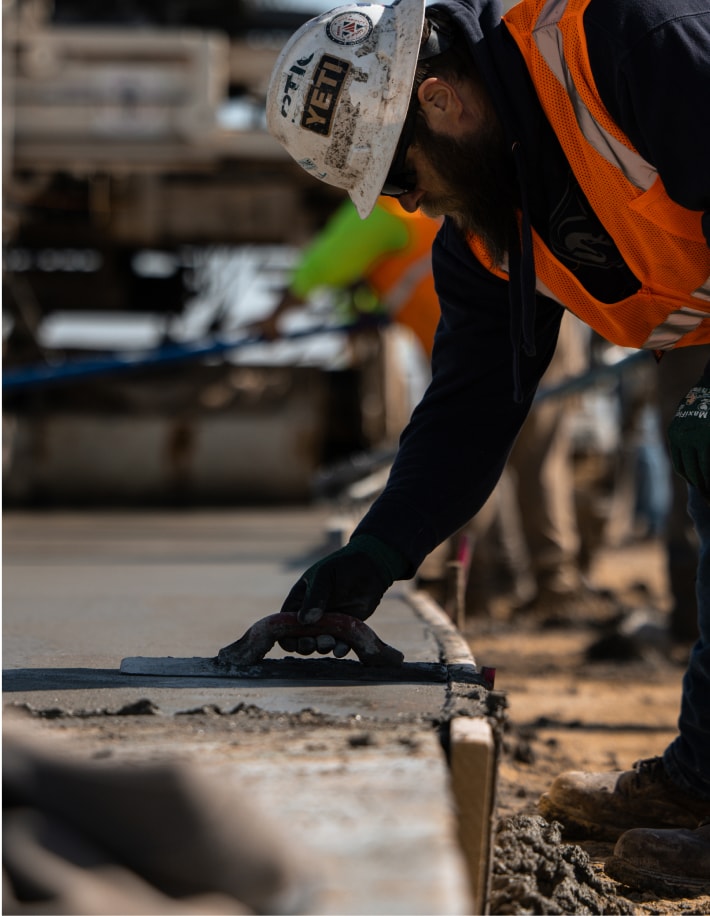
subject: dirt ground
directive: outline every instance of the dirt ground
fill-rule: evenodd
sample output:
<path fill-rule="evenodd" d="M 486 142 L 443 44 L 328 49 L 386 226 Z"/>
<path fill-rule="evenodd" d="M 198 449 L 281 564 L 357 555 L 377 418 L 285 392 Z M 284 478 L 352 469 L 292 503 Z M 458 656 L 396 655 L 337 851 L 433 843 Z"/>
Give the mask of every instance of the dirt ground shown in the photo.
<path fill-rule="evenodd" d="M 507 619 L 503 612 L 498 619 L 468 617 L 465 633 L 478 663 L 497 668 L 496 687 L 507 694 L 509 719 L 499 777 L 497 814 L 500 825 L 513 816 L 536 816 L 536 801 L 559 772 L 571 769 L 591 770 L 628 769 L 635 760 L 660 754 L 675 734 L 682 675 L 690 646 L 643 640 L 635 645 L 640 649 L 613 659 L 608 651 L 592 662 L 588 650 L 599 643 L 606 631 L 601 622 L 545 627 L 523 619 Z M 654 608 L 661 624 L 667 618 L 668 596 L 661 545 L 653 540 L 598 552 L 589 575 L 594 585 L 613 589 L 625 604 L 646 611 Z M 588 841 L 576 845 L 565 857 L 575 859 L 581 847 L 588 856 L 591 873 L 602 880 L 591 908 L 581 902 L 575 912 L 626 912 L 636 914 L 710 913 L 710 896 L 670 900 L 624 888 L 604 876 L 602 864 L 614 845 Z M 505 908 L 498 896 L 499 913 L 566 912 L 543 903 L 525 904 L 519 891 Z M 535 831 L 539 825 L 524 820 L 517 825 Z"/>

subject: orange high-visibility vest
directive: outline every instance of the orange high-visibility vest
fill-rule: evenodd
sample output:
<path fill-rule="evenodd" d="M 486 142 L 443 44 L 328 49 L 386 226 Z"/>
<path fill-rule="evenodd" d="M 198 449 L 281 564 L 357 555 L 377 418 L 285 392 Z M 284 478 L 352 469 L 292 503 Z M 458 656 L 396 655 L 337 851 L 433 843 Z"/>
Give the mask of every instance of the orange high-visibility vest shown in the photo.
<path fill-rule="evenodd" d="M 366 278 L 390 315 L 396 318 L 397 323 L 409 327 L 419 339 L 426 352 L 431 355 L 434 336 L 440 315 L 440 308 L 434 285 L 431 258 L 431 249 L 441 222 L 425 216 L 418 211 L 411 213 L 405 212 L 396 199 L 380 197 L 377 205 L 397 216 L 407 229 L 409 241 L 405 249 L 385 253 L 366 274 Z"/>
<path fill-rule="evenodd" d="M 606 111 L 596 89 L 587 52 L 582 16 L 590 0 L 523 0 L 503 17 L 525 60 L 542 107 L 591 206 L 615 242 L 619 252 L 642 286 L 636 293 L 612 305 L 596 300 L 532 231 L 538 291 L 559 301 L 607 340 L 626 347 L 660 349 L 710 343 L 710 250 L 701 229 L 702 212 L 688 210 L 671 201 L 656 170 L 640 156 Z M 484 265 L 503 277 L 506 271 L 494 268 L 479 239 L 471 239 L 471 248 Z"/>

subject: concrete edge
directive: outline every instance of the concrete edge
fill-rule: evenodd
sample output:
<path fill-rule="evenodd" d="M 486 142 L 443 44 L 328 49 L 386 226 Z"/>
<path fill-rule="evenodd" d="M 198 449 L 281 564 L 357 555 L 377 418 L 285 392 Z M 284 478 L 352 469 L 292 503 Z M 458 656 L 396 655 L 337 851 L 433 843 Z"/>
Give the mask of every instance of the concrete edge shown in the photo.
<path fill-rule="evenodd" d="M 444 610 L 426 592 L 419 590 L 413 590 L 405 594 L 405 599 L 433 631 L 442 652 L 441 664 L 452 665 L 467 665 L 476 668 L 476 662 L 464 637 Z"/>
<path fill-rule="evenodd" d="M 451 789 L 457 813 L 459 843 L 465 860 L 476 913 L 488 914 L 493 860 L 495 806 L 498 756 L 495 737 L 489 722 L 484 719 L 459 717 L 451 721 L 450 752 Z"/>
<path fill-rule="evenodd" d="M 494 726 L 485 715 L 471 717 L 467 714 L 465 702 L 459 709 L 454 701 L 450 723 L 448 754 L 451 796 L 456 814 L 458 841 L 465 863 L 476 914 L 488 914 L 493 860 L 493 838 L 499 749 Z M 415 612 L 432 630 L 442 653 L 442 662 L 455 672 L 454 681 L 462 673 L 465 680 L 486 670 L 478 667 L 467 642 L 456 625 L 440 605 L 422 590 L 412 590 L 405 597 Z"/>

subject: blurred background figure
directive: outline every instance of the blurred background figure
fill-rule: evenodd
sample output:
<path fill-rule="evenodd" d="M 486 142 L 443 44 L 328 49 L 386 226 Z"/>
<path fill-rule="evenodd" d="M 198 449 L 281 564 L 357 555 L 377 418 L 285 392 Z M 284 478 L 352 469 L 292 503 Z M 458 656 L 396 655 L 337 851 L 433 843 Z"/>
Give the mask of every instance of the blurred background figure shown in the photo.
<path fill-rule="evenodd" d="M 580 531 L 580 519 L 577 508 L 578 486 L 575 471 L 575 425 L 579 404 L 578 395 L 545 397 L 546 392 L 565 382 L 582 377 L 590 368 L 589 331 L 573 314 L 566 313 L 561 326 L 557 348 L 540 387 L 538 402 L 534 404 L 512 451 L 504 475 L 483 510 L 466 530 L 472 547 L 466 594 L 466 609 L 473 615 L 490 614 L 490 603 L 500 597 L 510 612 L 540 613 L 549 618 L 565 618 L 608 609 L 608 601 L 593 591 L 587 583 L 583 566 L 583 546 L 590 536 Z"/>
<path fill-rule="evenodd" d="M 112 914 L 186 914 L 301 913 L 309 911 L 311 881 L 273 823 L 231 784 L 216 784 L 215 778 L 194 763 L 174 762 L 137 763 L 85 760 L 55 736 L 46 737 L 6 714 L 3 727 L 3 914 L 66 914 L 70 916 Z"/>
<path fill-rule="evenodd" d="M 659 402 L 659 377 L 655 360 L 648 359 L 629 372 L 620 373 L 612 394 L 620 436 L 611 467 L 613 478 L 605 528 L 606 541 L 613 547 L 642 540 L 664 537 L 671 500 L 671 468 L 667 450 Z M 623 361 L 628 351 L 597 341 L 601 359 L 609 364 Z"/>
<path fill-rule="evenodd" d="M 509 463 L 515 482 L 518 509 L 527 556 L 516 572 L 519 579 L 526 575 L 531 584 L 532 596 L 517 609 L 524 611 L 543 611 L 549 615 L 567 618 L 574 613 L 583 617 L 599 599 L 586 583 L 581 564 L 582 538 L 576 504 L 574 421 L 579 402 L 576 396 L 560 398 L 551 397 L 542 400 L 534 406 L 514 446 Z M 589 331 L 572 313 L 566 312 L 562 323 L 555 353 L 542 382 L 540 392 L 585 373 L 590 368 Z"/>
<path fill-rule="evenodd" d="M 381 198 L 367 220 L 361 220 L 350 198 L 341 205 L 316 237 L 305 249 L 294 269 L 289 283 L 272 312 L 253 326 L 270 339 L 280 334 L 280 321 L 287 312 L 303 306 L 315 291 L 325 289 L 342 293 L 335 301 L 335 308 L 344 313 L 343 320 L 377 313 L 411 330 L 426 358 L 430 357 L 439 316 L 439 308 L 431 270 L 431 246 L 441 223 L 418 212 L 406 213 L 395 199 Z"/>

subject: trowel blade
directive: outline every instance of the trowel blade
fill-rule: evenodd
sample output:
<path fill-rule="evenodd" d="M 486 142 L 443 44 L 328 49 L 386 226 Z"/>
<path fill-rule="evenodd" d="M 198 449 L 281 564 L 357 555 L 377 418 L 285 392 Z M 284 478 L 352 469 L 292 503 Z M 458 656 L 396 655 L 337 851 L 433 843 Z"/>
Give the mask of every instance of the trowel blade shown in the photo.
<path fill-rule="evenodd" d="M 172 677 L 206 677 L 226 679 L 271 679 L 307 681 L 311 683 L 322 683 L 326 681 L 339 681 L 377 683 L 445 683 L 449 676 L 446 666 L 438 663 L 412 662 L 403 664 L 396 668 L 368 668 L 356 660 L 327 658 L 293 658 L 265 659 L 256 664 L 227 668 L 217 664 L 216 659 L 199 657 L 181 658 L 169 657 L 129 657 L 122 660 L 120 670 L 121 674 Z"/>
<path fill-rule="evenodd" d="M 127 657 L 122 660 L 120 666 L 120 672 L 126 674 L 140 675 L 185 676 L 224 676 L 224 672 L 218 669 L 214 658 L 194 657 L 181 658 L 180 657 Z"/>

